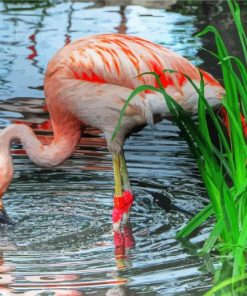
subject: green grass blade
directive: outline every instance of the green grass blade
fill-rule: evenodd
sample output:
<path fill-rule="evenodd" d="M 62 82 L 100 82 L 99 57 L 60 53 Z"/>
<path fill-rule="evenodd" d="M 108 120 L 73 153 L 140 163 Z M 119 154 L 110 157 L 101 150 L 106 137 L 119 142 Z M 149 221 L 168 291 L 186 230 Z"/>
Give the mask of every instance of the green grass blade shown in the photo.
<path fill-rule="evenodd" d="M 234 199 L 237 201 L 241 195 L 245 192 L 247 192 L 247 178 L 243 183 L 238 189 L 235 195 Z"/>
<path fill-rule="evenodd" d="M 247 65 L 247 38 L 242 24 L 240 12 L 240 8 L 237 2 L 232 0 L 228 0 L 228 4 L 230 8 L 232 15 L 234 19 L 235 24 L 237 28 L 237 30 L 241 44 L 245 59 Z"/>
<path fill-rule="evenodd" d="M 156 91 L 157 92 L 161 92 L 161 90 L 151 85 L 142 85 L 133 90 L 133 91 L 130 95 L 125 102 L 124 106 L 123 107 L 120 112 L 120 116 L 118 120 L 117 124 L 112 135 L 111 141 L 112 140 L 114 140 L 116 136 L 120 129 L 122 120 L 126 110 L 129 104 L 134 97 L 141 92 L 148 90 Z"/>
<path fill-rule="evenodd" d="M 177 233 L 176 237 L 179 238 L 186 237 L 189 235 L 214 213 L 213 212 L 212 205 L 210 204 L 203 209 L 194 217 Z"/>
<path fill-rule="evenodd" d="M 221 220 L 218 220 L 213 229 L 210 233 L 209 237 L 208 238 L 205 242 L 201 250 L 201 253 L 210 253 L 213 247 L 220 236 L 223 230 L 225 224 L 223 219 L 219 219 Z"/>
<path fill-rule="evenodd" d="M 237 246 L 234 252 L 234 261 L 233 272 L 233 276 L 236 276 L 244 274 L 245 270 L 245 256 L 244 258 L 247 248 L 247 215 L 246 213 L 242 227 L 242 231 L 240 232 L 239 239 L 237 243 Z"/>
<path fill-rule="evenodd" d="M 244 274 L 244 275 L 233 277 L 232 277 L 221 282 L 215 286 L 202 296 L 215 296 L 219 294 L 216 294 L 216 293 L 229 286 L 231 286 L 242 281 L 247 279 L 247 274 Z M 232 296 L 232 294 L 229 294 L 229 296 Z M 231 293 L 230 290 L 229 293 Z M 224 296 L 226 295 L 225 293 Z"/>
<path fill-rule="evenodd" d="M 223 216 L 225 224 L 226 236 L 228 242 L 231 241 L 231 243 L 235 244 L 237 242 L 239 235 L 238 214 L 238 210 L 235 202 L 230 190 L 229 189 L 225 182 L 222 182 L 222 184 L 220 192 L 220 197 L 222 208 Z"/>
<path fill-rule="evenodd" d="M 209 175 L 207 176 L 209 184 L 211 185 L 212 190 L 210 193 L 209 191 L 212 202 L 212 206 L 214 209 L 217 221 L 223 219 L 225 224 L 223 230 L 224 240 L 229 242 L 232 244 L 236 244 L 237 239 L 239 234 L 238 227 L 238 214 L 233 200 L 223 177 L 221 174 Z M 208 190 L 211 189 L 207 187 Z"/>
<path fill-rule="evenodd" d="M 244 65 L 240 59 L 236 57 L 232 56 L 227 56 L 229 57 L 226 57 L 222 60 L 223 62 L 228 60 L 229 59 L 234 61 L 241 75 L 242 80 L 240 81 L 240 80 L 237 75 L 233 70 L 234 69 L 229 69 L 232 73 L 236 74 L 234 75 L 237 82 L 237 87 L 239 88 L 240 86 L 242 90 L 241 82 L 243 83 L 244 90 L 241 91 L 244 93 L 246 93 L 247 89 L 247 71 Z"/>
<path fill-rule="evenodd" d="M 221 126 L 220 125 L 219 121 L 215 115 L 211 107 L 208 103 L 204 97 L 201 93 L 200 90 L 189 76 L 184 73 L 181 73 L 177 71 L 173 70 L 167 70 L 169 69 L 165 70 L 164 71 L 164 72 L 179 73 L 186 77 L 193 87 L 198 94 L 199 98 L 202 100 L 206 107 L 211 119 L 212 119 L 214 126 L 215 126 L 218 133 L 219 137 L 222 142 L 227 153 L 230 153 L 230 148 L 225 136 L 224 132 Z M 201 71 L 200 74 L 201 76 Z"/>
<path fill-rule="evenodd" d="M 242 125 L 241 123 L 236 116 L 232 111 L 229 106 L 227 101 L 222 101 L 222 102 L 224 106 L 227 111 L 228 116 L 231 121 L 231 127 L 234 131 L 235 138 L 236 136 L 242 150 L 242 153 L 239 153 L 238 156 L 239 156 L 243 155 L 244 159 L 242 160 L 246 160 L 246 155 L 247 157 L 246 150 L 246 144 L 245 139 L 243 134 Z M 241 162 L 244 164 L 245 162 L 246 161 Z M 237 113 L 240 114 L 240 113 L 241 112 Z"/>
<path fill-rule="evenodd" d="M 247 152 L 247 148 L 244 137 L 241 124 L 233 113 L 230 107 L 226 101 L 223 101 L 223 104 L 227 111 L 230 123 L 231 123 L 231 129 L 230 127 L 231 135 L 231 140 L 236 144 L 233 147 L 234 158 L 235 162 L 236 174 L 234 179 L 234 183 L 235 183 L 237 187 L 241 186 L 244 181 L 245 181 L 247 177 L 246 166 Z"/>
<path fill-rule="evenodd" d="M 199 123 L 199 129 L 201 133 L 204 133 L 204 136 L 206 141 L 210 147 L 210 149 L 212 149 L 212 145 L 213 147 L 209 133 L 208 126 L 206 118 L 206 108 L 203 99 L 205 97 L 204 94 L 204 83 L 203 76 L 201 72 L 199 72 L 200 76 L 200 87 L 198 103 L 198 107 Z"/>

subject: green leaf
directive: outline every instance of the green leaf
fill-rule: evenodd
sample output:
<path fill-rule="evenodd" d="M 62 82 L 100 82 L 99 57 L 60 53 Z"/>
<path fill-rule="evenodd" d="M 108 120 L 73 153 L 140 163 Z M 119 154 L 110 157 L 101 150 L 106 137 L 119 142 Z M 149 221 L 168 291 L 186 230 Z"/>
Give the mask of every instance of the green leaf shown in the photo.
<path fill-rule="evenodd" d="M 156 91 L 157 92 L 161 92 L 161 90 L 151 85 L 142 85 L 133 90 L 133 91 L 125 102 L 125 103 L 120 113 L 120 117 L 119 118 L 116 126 L 113 132 L 111 140 L 114 140 L 116 136 L 120 129 L 121 123 L 124 116 L 124 114 L 129 104 L 134 97 L 141 92 L 148 90 Z"/>
<path fill-rule="evenodd" d="M 192 233 L 197 227 L 201 226 L 202 223 L 210 217 L 213 213 L 212 205 L 210 204 L 203 209 L 194 217 L 177 233 L 176 237 L 179 238 L 186 237 Z"/>
<path fill-rule="evenodd" d="M 211 250 L 215 244 L 217 240 L 221 234 L 223 230 L 225 224 L 223 219 L 220 219 L 215 225 L 208 238 L 205 242 L 201 250 L 201 253 L 210 253 Z"/>
<path fill-rule="evenodd" d="M 247 279 L 247 274 L 244 274 L 244 275 L 233 277 L 232 277 L 221 282 L 215 286 L 202 296 L 211 296 L 218 295 L 216 293 L 229 286 L 232 286 L 233 284 L 240 283 L 242 281 Z M 231 294 L 224 294 L 224 296 L 228 295 L 231 296 L 233 295 Z M 228 292 L 231 293 L 231 290 Z"/>
<path fill-rule="evenodd" d="M 243 275 L 245 271 L 245 256 L 244 258 L 247 248 L 247 214 L 246 212 L 244 220 L 237 244 L 237 246 L 234 252 L 234 261 L 233 272 L 233 276 L 236 276 Z"/>

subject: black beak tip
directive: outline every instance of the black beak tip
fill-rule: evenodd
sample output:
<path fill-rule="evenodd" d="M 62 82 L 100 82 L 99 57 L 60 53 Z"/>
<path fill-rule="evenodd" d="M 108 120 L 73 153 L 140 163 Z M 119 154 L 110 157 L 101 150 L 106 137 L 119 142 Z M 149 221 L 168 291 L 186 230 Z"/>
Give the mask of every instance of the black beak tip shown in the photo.
<path fill-rule="evenodd" d="M 10 225 L 14 225 L 15 224 L 8 215 L 5 210 L 6 209 L 1 209 L 0 212 L 0 224 Z"/>

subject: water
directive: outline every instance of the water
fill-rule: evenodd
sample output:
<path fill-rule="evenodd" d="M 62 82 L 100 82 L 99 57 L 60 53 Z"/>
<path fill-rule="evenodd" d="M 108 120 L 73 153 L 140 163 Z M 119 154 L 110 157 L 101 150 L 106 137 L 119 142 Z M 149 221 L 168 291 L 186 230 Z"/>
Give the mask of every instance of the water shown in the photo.
<path fill-rule="evenodd" d="M 111 168 L 111 157 L 100 132 L 91 128 L 87 129 L 73 157 L 57 168 L 42 169 L 31 163 L 17 142 L 13 147 L 15 172 L 14 179 L 4 199 L 7 211 L 17 223 L 13 226 L 0 227 L 0 295 L 179 295 L 201 295 L 211 286 L 211 275 L 207 272 L 210 262 L 196 256 L 196 248 L 201 245 L 211 227 L 207 225 L 189 241 L 178 241 L 174 239 L 177 230 L 208 201 L 193 159 L 179 130 L 170 122 L 164 121 L 152 129 L 148 127 L 128 139 L 125 146 L 127 163 L 136 199 L 131 214 L 131 227 L 125 230 L 118 246 L 114 245 L 111 227 L 111 217 L 113 186 L 113 176 Z M 51 140 L 48 116 L 44 111 L 43 77 L 47 62 L 58 49 L 71 40 L 90 34 L 105 32 L 119 32 L 137 35 L 165 45 L 183 55 L 197 65 L 202 64 L 200 48 L 202 41 L 192 36 L 206 21 L 196 13 L 201 11 L 201 4 L 194 4 L 191 10 L 187 5 L 168 6 L 177 1 L 147 2 L 151 8 L 142 6 L 138 3 L 121 8 L 108 2 L 52 1 L 27 1 L 23 2 L 3 1 L 0 5 L 0 58 L 2 66 L 0 70 L 0 124 L 2 128 L 14 122 L 24 122 L 32 127 L 45 144 Z M 153 202 L 153 192 L 169 197 L 177 209 L 168 213 Z"/>

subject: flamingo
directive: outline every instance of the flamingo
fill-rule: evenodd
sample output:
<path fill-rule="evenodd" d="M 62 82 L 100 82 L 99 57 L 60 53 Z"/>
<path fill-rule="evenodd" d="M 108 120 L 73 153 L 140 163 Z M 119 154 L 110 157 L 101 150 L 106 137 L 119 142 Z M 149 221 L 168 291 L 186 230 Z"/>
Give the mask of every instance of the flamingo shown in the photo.
<path fill-rule="evenodd" d="M 138 37 L 122 34 L 100 34 L 86 37 L 70 43 L 59 50 L 49 62 L 45 76 L 44 86 L 47 108 L 49 112 L 54 135 L 53 141 L 48 145 L 43 145 L 38 139 L 30 127 L 22 124 L 12 124 L 0 132 L 0 223 L 12 223 L 4 208 L 2 197 L 8 188 L 13 176 L 13 166 L 10 151 L 10 147 L 13 140 L 19 140 L 31 160 L 40 167 L 53 167 L 59 165 L 72 155 L 86 126 L 90 126 L 100 129 L 106 138 L 108 149 L 112 155 L 114 178 L 114 203 L 112 215 L 113 229 L 117 231 L 121 226 L 121 220 L 125 225 L 129 220 L 129 214 L 134 198 L 130 183 L 124 155 L 123 146 L 126 137 L 135 128 L 159 121 L 170 116 L 169 110 L 161 94 L 151 91 L 146 91 L 135 96 L 129 105 L 123 118 L 121 128 L 113 141 L 112 135 L 117 123 L 122 108 L 126 100 L 135 88 L 141 85 L 158 85 L 153 75 L 139 75 L 151 71 L 157 73 L 163 86 L 169 94 L 188 111 L 196 113 L 198 96 L 191 84 L 182 73 L 186 73 L 191 78 L 195 84 L 199 86 L 200 78 L 199 70 L 186 59 L 164 47 Z M 210 74 L 201 70 L 205 84 L 205 97 L 212 106 L 217 106 L 225 91 L 218 81 Z M 175 69 L 176 73 L 163 72 L 164 69 Z"/>

